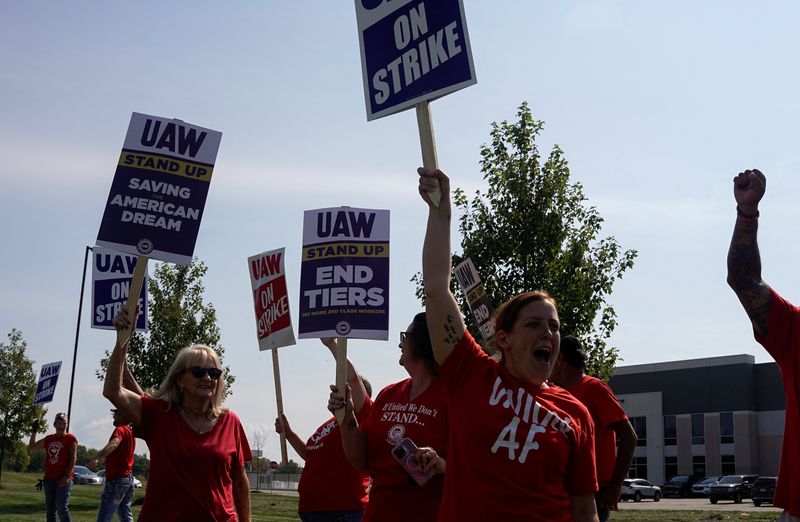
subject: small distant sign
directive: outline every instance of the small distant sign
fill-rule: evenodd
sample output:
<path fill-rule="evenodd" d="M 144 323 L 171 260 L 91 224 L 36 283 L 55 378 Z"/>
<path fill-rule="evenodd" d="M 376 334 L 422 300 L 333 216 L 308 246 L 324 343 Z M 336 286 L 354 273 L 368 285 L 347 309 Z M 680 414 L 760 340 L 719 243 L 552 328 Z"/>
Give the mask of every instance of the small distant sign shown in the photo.
<path fill-rule="evenodd" d="M 62 361 L 49 363 L 42 366 L 40 373 L 33 405 L 39 405 L 52 401 L 54 395 Z"/>
<path fill-rule="evenodd" d="M 476 321 L 480 332 L 485 342 L 489 343 L 494 335 L 494 307 L 486 294 L 484 286 L 478 273 L 471 259 L 467 258 L 464 262 L 455 267 L 454 272 L 458 282 L 465 294 L 471 310 Z"/>
<path fill-rule="evenodd" d="M 270 461 L 269 467 L 273 470 L 276 470 L 279 466 L 278 462 L 274 461 Z"/>

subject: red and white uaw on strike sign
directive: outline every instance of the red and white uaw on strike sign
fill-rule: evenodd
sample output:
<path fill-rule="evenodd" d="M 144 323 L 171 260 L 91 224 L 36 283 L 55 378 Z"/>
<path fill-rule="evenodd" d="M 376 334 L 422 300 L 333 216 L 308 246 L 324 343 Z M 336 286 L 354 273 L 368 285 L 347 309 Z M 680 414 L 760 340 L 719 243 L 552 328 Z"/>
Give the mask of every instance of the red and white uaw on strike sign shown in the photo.
<path fill-rule="evenodd" d="M 285 249 L 281 248 L 248 257 L 248 263 L 254 302 L 259 348 L 262 351 L 296 344 L 291 322 L 285 273 L 284 257 Z"/>
<path fill-rule="evenodd" d="M 410 108 L 420 102 L 432 100 L 476 83 L 476 78 L 462 0 L 355 0 L 365 98 L 368 120 L 372 120 Z"/>
<path fill-rule="evenodd" d="M 221 139 L 222 133 L 178 120 L 133 113 L 113 181 L 97 239 L 98 245 L 122 252 L 180 264 L 190 264 Z"/>

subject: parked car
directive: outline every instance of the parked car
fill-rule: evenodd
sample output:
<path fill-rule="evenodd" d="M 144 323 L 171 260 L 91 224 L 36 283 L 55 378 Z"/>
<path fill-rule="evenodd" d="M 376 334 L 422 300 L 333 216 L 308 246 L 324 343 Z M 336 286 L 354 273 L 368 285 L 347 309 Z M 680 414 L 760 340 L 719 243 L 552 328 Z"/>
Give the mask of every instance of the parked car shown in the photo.
<path fill-rule="evenodd" d="M 710 491 L 710 487 L 718 482 L 721 476 L 709 476 L 691 486 L 691 495 L 701 497 L 707 497 Z"/>
<path fill-rule="evenodd" d="M 74 482 L 77 484 L 82 484 L 99 485 L 103 483 L 103 480 L 95 473 L 88 468 L 84 466 L 79 466 L 75 465 L 74 468 Z"/>
<path fill-rule="evenodd" d="M 718 500 L 726 499 L 727 500 L 732 500 L 736 503 L 741 503 L 743 498 L 750 498 L 752 485 L 758 477 L 757 475 L 726 475 L 718 483 L 710 488 L 709 496 L 711 504 L 716 504 Z"/>
<path fill-rule="evenodd" d="M 692 475 L 679 475 L 673 477 L 668 481 L 664 483 L 661 487 L 663 494 L 666 497 L 674 496 L 686 498 L 690 496 L 691 492 L 691 487 L 698 481 L 699 477 Z"/>
<path fill-rule="evenodd" d="M 625 501 L 631 499 L 635 502 L 640 502 L 642 498 L 652 498 L 656 503 L 660 500 L 662 496 L 661 488 L 643 479 L 625 479 L 622 484 L 621 491 L 621 500 Z"/>
<path fill-rule="evenodd" d="M 135 488 L 142 488 L 143 486 L 142 482 L 134 476 L 133 479 L 133 484 Z M 105 483 L 105 469 L 98 471 L 97 474 L 101 478 L 103 483 Z"/>
<path fill-rule="evenodd" d="M 776 486 L 777 478 L 775 477 L 758 477 L 753 483 L 751 491 L 751 497 L 754 505 L 758 507 L 763 503 L 768 503 L 772 504 Z"/>

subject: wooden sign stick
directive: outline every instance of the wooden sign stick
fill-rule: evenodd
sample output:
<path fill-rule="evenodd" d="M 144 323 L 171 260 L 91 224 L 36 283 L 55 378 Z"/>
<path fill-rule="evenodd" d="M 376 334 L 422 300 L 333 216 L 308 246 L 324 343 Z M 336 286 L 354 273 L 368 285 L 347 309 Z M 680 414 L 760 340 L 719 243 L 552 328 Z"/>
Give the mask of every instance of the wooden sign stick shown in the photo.
<path fill-rule="evenodd" d="M 419 134 L 422 153 L 423 165 L 426 169 L 434 170 L 438 169 L 438 162 L 432 120 L 429 107 L 429 101 L 424 101 L 416 104 L 416 111 Z M 441 190 L 438 186 L 434 192 L 429 193 L 433 205 L 438 208 L 441 200 Z"/>
<path fill-rule="evenodd" d="M 139 255 L 137 259 L 132 280 L 129 288 L 129 292 L 125 307 L 128 313 L 128 317 L 131 322 L 131 330 L 122 330 L 117 331 L 117 342 L 121 345 L 130 336 L 130 332 L 136 328 L 136 323 L 137 317 L 136 313 L 139 298 L 143 284 L 145 275 L 147 271 L 148 257 Z"/>
<path fill-rule="evenodd" d="M 278 413 L 279 418 L 282 420 L 284 413 L 282 398 L 282 390 L 280 378 L 280 371 L 279 367 L 278 350 L 277 348 L 272 348 L 272 355 L 274 378 L 276 396 Z M 285 433 L 282 431 L 280 435 L 280 441 L 282 464 L 288 464 L 287 444 Z"/>
<path fill-rule="evenodd" d="M 336 385 L 339 391 L 346 395 L 347 377 L 347 338 L 337 338 L 336 343 Z M 336 412 L 335 416 L 338 424 L 340 425 L 344 422 L 345 409 L 341 409 Z"/>

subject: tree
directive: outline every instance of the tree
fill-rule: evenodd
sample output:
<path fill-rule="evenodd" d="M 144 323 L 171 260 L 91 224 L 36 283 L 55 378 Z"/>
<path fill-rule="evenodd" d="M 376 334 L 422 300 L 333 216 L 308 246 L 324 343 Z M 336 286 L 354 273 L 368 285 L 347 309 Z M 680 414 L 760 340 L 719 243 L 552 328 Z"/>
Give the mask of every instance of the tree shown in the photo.
<path fill-rule="evenodd" d="M 194 257 L 190 264 L 185 266 L 162 263 L 157 264 L 153 274 L 149 280 L 149 331 L 143 334 L 136 334 L 131 341 L 128 353 L 129 368 L 143 389 L 158 389 L 181 348 L 193 344 L 204 344 L 214 347 L 223 362 L 225 349 L 219 344 L 220 332 L 216 322 L 216 312 L 213 304 L 203 302 L 204 287 L 201 280 L 208 270 L 205 264 Z M 110 353 L 108 349 L 97 373 L 98 379 L 104 380 Z M 227 394 L 235 379 L 226 366 L 224 377 L 228 386 Z"/>
<path fill-rule="evenodd" d="M 588 373 L 607 380 L 611 376 L 618 356 L 616 348 L 606 345 L 617 323 L 616 311 L 608 302 L 615 281 L 634 265 L 636 250 L 623 250 L 613 236 L 599 237 L 603 220 L 594 206 L 589 206 L 581 184 L 571 182 L 568 164 L 561 147 L 555 145 L 543 165 L 536 141 L 544 127 L 544 122 L 534 120 L 527 103 L 523 102 L 517 111 L 518 122 L 491 123 L 491 144 L 481 146 L 481 170 L 489 188 L 485 194 L 478 190 L 471 200 L 461 188 L 453 191 L 453 203 L 461 213 L 458 226 L 461 236 L 462 254 L 452 256 L 453 267 L 470 257 L 481 276 L 488 296 L 496 306 L 525 290 L 544 289 L 557 299 L 563 334 L 571 334 L 581 339 L 589 355 Z M 466 317 L 472 317 L 463 294 L 459 302 Z M 417 274 L 413 279 L 417 284 L 417 296 L 422 298 L 421 276 Z M 477 339 L 477 330 L 471 325 L 470 329 Z"/>
<path fill-rule="evenodd" d="M 17 441 L 30 436 L 34 420 L 39 419 L 42 413 L 42 408 L 33 405 L 36 387 L 36 374 L 31 360 L 27 358 L 26 353 L 27 344 L 19 330 L 13 329 L 7 335 L 8 343 L 0 342 L 0 474 L 6 450 L 12 451 Z"/>
<path fill-rule="evenodd" d="M 280 463 L 274 473 L 289 474 L 300 474 L 303 468 L 299 464 L 290 458 L 287 463 Z"/>

